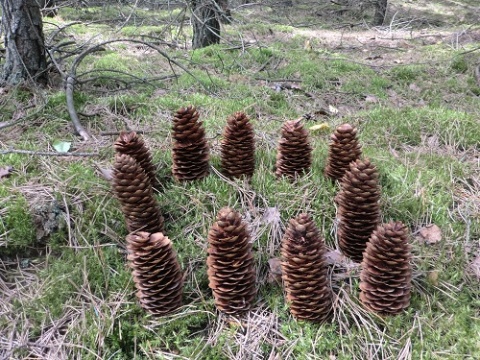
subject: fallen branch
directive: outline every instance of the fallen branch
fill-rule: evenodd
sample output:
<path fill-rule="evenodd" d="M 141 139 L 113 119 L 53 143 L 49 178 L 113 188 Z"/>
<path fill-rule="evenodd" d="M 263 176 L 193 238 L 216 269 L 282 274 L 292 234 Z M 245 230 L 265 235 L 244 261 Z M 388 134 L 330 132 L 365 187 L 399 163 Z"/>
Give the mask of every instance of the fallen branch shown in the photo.
<path fill-rule="evenodd" d="M 73 95 L 73 91 L 75 82 L 75 78 L 73 76 L 69 75 L 66 80 L 66 91 L 67 109 L 68 111 L 76 132 L 81 136 L 83 140 L 88 141 L 90 138 L 89 134 L 81 124 L 77 114 L 74 106 Z"/>
<path fill-rule="evenodd" d="M 90 157 L 99 156 L 100 154 L 98 153 L 72 152 L 73 153 L 55 152 L 35 151 L 31 150 L 13 149 L 9 149 L 5 150 L 0 150 L 0 155 L 10 154 L 14 153 L 19 154 L 33 155 L 42 156 L 57 156 L 78 157 Z"/>

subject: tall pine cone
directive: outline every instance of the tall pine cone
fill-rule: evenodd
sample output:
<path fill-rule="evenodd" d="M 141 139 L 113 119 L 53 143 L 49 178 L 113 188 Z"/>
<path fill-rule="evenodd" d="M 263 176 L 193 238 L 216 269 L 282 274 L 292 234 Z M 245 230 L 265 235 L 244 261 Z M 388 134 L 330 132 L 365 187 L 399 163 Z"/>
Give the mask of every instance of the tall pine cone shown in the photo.
<path fill-rule="evenodd" d="M 411 259 L 411 246 L 408 242 L 408 231 L 405 225 L 398 221 L 381 225 L 373 232 L 365 250 L 360 277 L 360 299 L 364 306 L 379 314 L 386 315 L 394 315 L 400 313 L 410 305 L 412 270 L 410 263 Z"/>
<path fill-rule="evenodd" d="M 351 162 L 356 160 L 361 157 L 362 152 L 361 147 L 356 136 L 357 132 L 356 128 L 349 124 L 343 124 L 336 128 L 335 132 L 331 135 L 331 139 L 325 172 L 325 175 L 333 180 L 340 180 L 348 169 Z"/>
<path fill-rule="evenodd" d="M 380 215 L 380 190 L 378 182 L 378 173 L 376 168 L 368 159 L 360 160 L 351 163 L 349 169 L 345 174 L 340 183 L 341 188 L 336 198 L 338 206 L 337 217 L 339 221 L 338 226 L 338 238 L 339 246 L 342 252 L 356 262 L 361 262 L 363 252 L 365 249 L 368 239 L 379 223 Z"/>
<path fill-rule="evenodd" d="M 253 176 L 255 165 L 255 160 L 254 156 L 255 152 L 254 131 L 247 115 L 242 112 L 237 112 L 227 119 L 227 124 L 224 129 L 223 136 L 223 140 L 221 144 L 221 164 L 223 172 L 228 178 L 239 178 L 243 176 L 250 178 Z"/>
<path fill-rule="evenodd" d="M 216 307 L 223 313 L 234 315 L 238 315 L 249 310 L 256 296 L 256 292 L 254 260 L 249 232 L 239 213 L 229 207 L 221 209 L 217 216 L 217 220 L 210 229 L 208 235 L 208 255 L 207 259 L 209 286 L 212 290 Z"/>
<path fill-rule="evenodd" d="M 149 150 L 146 146 L 144 140 L 133 131 L 122 131 L 114 144 L 114 147 L 117 153 L 130 155 L 135 159 L 144 170 L 154 188 L 157 186 L 157 182 L 155 174 L 156 172 L 155 166 L 153 165 L 152 158 L 151 154 Z"/>
<path fill-rule="evenodd" d="M 182 303 L 183 277 L 177 257 L 170 240 L 160 232 L 152 234 L 145 232 L 139 232 L 126 236 L 129 266 L 133 269 L 132 273 L 137 291 L 137 296 L 143 308 L 155 315 L 165 315 L 177 309 Z"/>
<path fill-rule="evenodd" d="M 303 213 L 290 220 L 283 238 L 281 247 L 282 263 L 282 278 L 286 292 L 287 301 L 290 305 L 290 311 L 296 318 L 316 322 L 324 322 L 329 318 L 332 312 L 332 298 L 327 271 L 327 265 L 325 257 L 326 249 L 323 241 L 316 226 L 307 214 Z"/>
<path fill-rule="evenodd" d="M 125 217 L 127 226 L 129 232 L 140 230 L 146 231 L 152 233 L 163 231 L 164 223 L 164 219 L 155 200 L 150 180 L 144 170 L 134 158 L 129 155 L 123 154 L 117 154 L 114 166 L 113 180 L 112 184 L 114 192 L 120 203 L 122 211 Z"/>
<path fill-rule="evenodd" d="M 339 221 L 338 226 L 338 241 L 340 249 L 346 256 L 357 262 L 361 262 L 362 258 L 368 239 L 379 223 L 380 215 L 380 190 L 378 182 L 378 173 L 376 167 L 367 159 L 363 160 L 359 159 L 350 164 L 350 168 L 345 174 L 340 183 L 341 188 L 335 200 L 338 205 L 337 216 Z"/>
<path fill-rule="evenodd" d="M 172 135 L 174 140 L 172 149 L 173 165 L 172 169 L 173 175 L 177 181 L 187 181 L 201 179 L 205 177 L 209 174 L 209 148 L 205 136 L 205 131 L 202 122 L 198 122 L 199 114 L 193 106 L 179 109 L 174 116 L 173 123 L 173 133 Z"/>
<path fill-rule="evenodd" d="M 308 132 L 304 127 L 299 120 L 291 120 L 284 123 L 282 129 L 281 138 L 278 145 L 276 163 L 276 176 L 279 177 L 285 176 L 291 179 L 293 179 L 310 169 L 312 161 L 312 149 L 309 138 Z"/>

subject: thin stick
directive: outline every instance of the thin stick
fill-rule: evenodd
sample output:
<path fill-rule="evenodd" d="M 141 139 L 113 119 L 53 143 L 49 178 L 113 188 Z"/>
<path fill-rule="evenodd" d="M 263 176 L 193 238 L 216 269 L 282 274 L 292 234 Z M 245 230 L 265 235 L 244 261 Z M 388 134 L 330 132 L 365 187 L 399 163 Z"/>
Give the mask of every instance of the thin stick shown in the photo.
<path fill-rule="evenodd" d="M 34 155 L 41 156 L 56 156 L 79 157 L 91 157 L 98 156 L 101 154 L 97 153 L 87 153 L 83 152 L 71 153 L 53 152 L 37 151 L 28 150 L 16 149 L 8 149 L 6 150 L 0 150 L 0 155 L 11 154 L 13 153 L 20 154 Z"/>
<path fill-rule="evenodd" d="M 91 138 L 86 130 L 81 124 L 74 106 L 73 96 L 73 92 L 75 80 L 74 76 L 69 75 L 66 80 L 66 93 L 67 107 L 68 111 L 76 132 L 83 138 L 83 140 L 87 141 Z"/>

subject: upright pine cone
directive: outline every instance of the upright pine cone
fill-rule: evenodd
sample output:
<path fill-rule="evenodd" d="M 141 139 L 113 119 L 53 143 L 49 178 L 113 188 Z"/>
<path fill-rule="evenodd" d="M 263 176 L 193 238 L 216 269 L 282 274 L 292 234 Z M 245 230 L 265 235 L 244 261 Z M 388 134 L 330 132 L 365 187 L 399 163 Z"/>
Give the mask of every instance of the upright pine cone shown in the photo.
<path fill-rule="evenodd" d="M 365 249 L 368 239 L 379 223 L 380 215 L 380 208 L 379 204 L 380 196 L 380 190 L 378 182 L 378 173 L 376 167 L 367 159 L 363 160 L 359 159 L 350 164 L 350 168 L 345 174 L 340 183 L 341 188 L 335 199 L 338 205 L 337 216 L 339 221 L 338 226 L 338 241 L 340 249 L 346 256 L 357 262 L 361 262 L 363 252 Z"/>
<path fill-rule="evenodd" d="M 151 154 L 149 150 L 146 146 L 144 140 L 133 131 L 122 131 L 114 144 L 114 147 L 117 153 L 130 155 L 135 159 L 144 170 L 154 188 L 157 186 L 157 182 L 155 174 L 155 166 L 153 165 L 152 158 Z"/>
<path fill-rule="evenodd" d="M 293 179 L 310 169 L 312 161 L 312 149 L 309 138 L 308 132 L 304 127 L 299 120 L 291 120 L 284 123 L 282 129 L 281 138 L 278 145 L 276 163 L 276 176 L 279 177 L 285 176 L 291 179 Z"/>
<path fill-rule="evenodd" d="M 332 312 L 332 300 L 331 289 L 329 285 L 325 255 L 326 251 L 324 243 L 315 224 L 308 215 L 303 213 L 290 220 L 283 238 L 281 247 L 282 263 L 282 278 L 286 292 L 287 301 L 290 305 L 290 311 L 296 318 L 316 322 L 324 322 L 329 318 Z"/>
<path fill-rule="evenodd" d="M 155 200 L 150 180 L 144 170 L 134 158 L 129 155 L 123 154 L 117 154 L 114 166 L 113 181 L 112 185 L 115 194 L 120 202 L 122 211 L 125 217 L 127 226 L 129 232 L 140 230 L 146 231 L 152 233 L 163 231 L 164 223 L 164 219 Z"/>
<path fill-rule="evenodd" d="M 210 229 L 208 235 L 208 255 L 207 259 L 209 286 L 212 290 L 216 307 L 223 313 L 234 315 L 238 315 L 249 310 L 256 296 L 255 273 L 253 253 L 248 230 L 239 213 L 230 208 L 226 207 L 220 210 L 217 216 L 217 220 Z"/>
<path fill-rule="evenodd" d="M 411 256 L 411 247 L 408 242 L 408 231 L 405 225 L 398 221 L 381 225 L 373 232 L 365 250 L 360 277 L 360 299 L 366 308 L 383 315 L 395 315 L 400 313 L 410 305 L 411 289 L 412 269 L 410 264 Z"/>
<path fill-rule="evenodd" d="M 139 232 L 128 235 L 126 239 L 127 245 L 129 266 L 133 269 L 132 275 L 137 289 L 137 296 L 142 307 L 153 314 L 161 316 L 170 313 L 179 307 L 182 303 L 183 277 L 177 257 L 170 240 L 160 232 L 152 234 L 145 232 Z"/>
<path fill-rule="evenodd" d="M 335 132 L 331 136 L 331 140 L 329 148 L 329 153 L 325 170 L 325 175 L 333 180 L 340 180 L 348 169 L 351 162 L 356 160 L 361 157 L 362 152 L 361 147 L 356 136 L 357 132 L 356 128 L 349 124 L 343 124 L 336 128 Z"/>
<path fill-rule="evenodd" d="M 223 140 L 221 144 L 221 164 L 224 174 L 229 178 L 239 178 L 243 176 L 250 178 L 254 175 L 255 161 L 254 155 L 255 151 L 254 132 L 248 117 L 244 112 L 237 112 L 227 119 L 227 124 L 224 129 L 223 136 Z"/>
<path fill-rule="evenodd" d="M 205 131 L 202 122 L 198 122 L 199 115 L 194 106 L 187 106 L 189 107 L 179 109 L 174 116 L 173 123 L 173 137 L 174 141 L 172 150 L 173 164 L 172 170 L 174 178 L 178 181 L 187 181 L 201 179 L 207 176 L 209 172 L 209 148 L 205 136 Z"/>

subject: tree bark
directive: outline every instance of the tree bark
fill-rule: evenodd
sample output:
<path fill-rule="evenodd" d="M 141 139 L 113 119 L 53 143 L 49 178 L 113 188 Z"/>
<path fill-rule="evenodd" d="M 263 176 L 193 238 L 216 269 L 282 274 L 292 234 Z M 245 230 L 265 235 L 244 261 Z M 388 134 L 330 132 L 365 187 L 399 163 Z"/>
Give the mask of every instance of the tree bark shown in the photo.
<path fill-rule="evenodd" d="M 202 48 L 214 44 L 218 44 L 220 41 L 220 27 L 218 5 L 214 0 L 192 0 L 191 2 L 193 35 L 192 44 L 193 49 Z"/>
<path fill-rule="evenodd" d="M 36 0 L 1 0 L 2 12 L 2 23 L 5 35 L 6 58 L 1 79 L 5 83 L 9 85 L 16 85 L 26 80 L 31 81 L 37 84 L 46 85 L 48 81 L 46 55 L 44 40 L 42 19 L 39 5 Z"/>
<path fill-rule="evenodd" d="M 377 0 L 375 4 L 375 11 L 373 21 L 373 26 L 379 26 L 383 25 L 385 19 L 387 6 L 388 4 L 388 0 Z"/>

